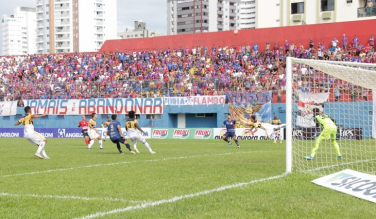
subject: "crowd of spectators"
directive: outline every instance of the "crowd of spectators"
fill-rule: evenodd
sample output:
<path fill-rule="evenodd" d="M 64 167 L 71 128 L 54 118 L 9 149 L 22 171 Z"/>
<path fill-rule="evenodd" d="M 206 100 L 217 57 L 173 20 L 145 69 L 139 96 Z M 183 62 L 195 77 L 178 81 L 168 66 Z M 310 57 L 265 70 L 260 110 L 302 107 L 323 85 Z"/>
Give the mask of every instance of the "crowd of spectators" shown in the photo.
<path fill-rule="evenodd" d="M 41 54 L 22 56 L 0 56 L 0 100 L 51 99 L 60 99 L 105 98 L 109 97 L 124 98 L 207 95 L 224 95 L 228 92 L 259 92 L 272 90 L 279 102 L 284 93 L 286 84 L 285 71 L 285 61 L 287 56 L 312 59 L 372 63 L 376 63 L 376 53 L 374 49 L 375 38 L 371 35 L 368 41 L 361 43 L 356 35 L 350 40 L 344 34 L 340 40 L 335 38 L 328 44 L 311 40 L 307 42 L 267 42 L 262 51 L 257 43 L 245 45 L 201 45 L 191 48 L 186 47 L 174 48 L 152 49 L 145 51 L 124 51 L 97 53 Z M 347 93 L 351 95 L 365 94 L 366 90 L 348 83 L 329 77 L 306 66 L 293 66 L 294 81 L 293 85 L 296 91 L 303 92 L 314 92 L 328 89 L 337 94 Z"/>

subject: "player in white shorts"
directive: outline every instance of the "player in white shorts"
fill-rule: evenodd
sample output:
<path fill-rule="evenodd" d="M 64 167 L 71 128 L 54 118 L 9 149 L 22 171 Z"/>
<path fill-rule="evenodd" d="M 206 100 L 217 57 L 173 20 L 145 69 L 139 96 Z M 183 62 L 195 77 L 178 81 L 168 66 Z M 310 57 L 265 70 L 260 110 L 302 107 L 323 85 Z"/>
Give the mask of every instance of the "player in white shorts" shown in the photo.
<path fill-rule="evenodd" d="M 272 140 L 273 138 L 274 140 L 276 130 L 278 130 L 282 127 L 286 126 L 286 124 L 277 125 L 273 125 L 268 123 L 260 123 L 259 128 L 265 130 L 266 132 L 267 137 Z"/>
<path fill-rule="evenodd" d="M 38 146 L 38 148 L 34 156 L 39 158 L 42 159 L 49 159 L 44 149 L 45 145 L 46 145 L 47 141 L 42 135 L 34 131 L 33 119 L 42 117 L 46 116 L 46 114 L 40 115 L 34 115 L 31 113 L 31 109 L 28 105 L 24 108 L 26 115 L 26 116 L 22 118 L 14 124 L 17 126 L 21 124 L 24 126 L 24 136 L 27 140 L 33 144 Z M 43 154 L 41 156 L 40 152 L 41 153 Z"/>
<path fill-rule="evenodd" d="M 130 111 L 128 114 L 128 118 L 125 124 L 125 127 L 128 133 L 128 139 L 129 139 L 133 142 L 134 150 L 135 152 L 139 154 L 139 152 L 137 148 L 137 141 L 139 141 L 143 143 L 148 149 L 152 154 L 153 154 L 157 153 L 153 151 L 150 146 L 146 141 L 144 137 L 140 135 L 139 131 L 145 134 L 146 134 L 140 127 L 138 124 L 138 122 L 135 118 L 135 113 L 134 111 Z"/>
<path fill-rule="evenodd" d="M 280 128 L 278 128 L 274 130 L 274 143 L 278 142 L 277 141 L 277 140 L 281 140 L 280 141 L 281 144 L 283 139 L 282 137 Z M 282 124 L 280 119 L 278 118 L 276 114 L 274 114 L 274 117 L 272 121 L 272 125 L 280 125 Z"/>
<path fill-rule="evenodd" d="M 88 133 L 91 140 L 90 141 L 88 145 L 88 149 L 91 149 L 92 145 L 93 145 L 95 140 L 98 139 L 98 144 L 99 142 L 100 149 L 103 149 L 102 144 L 102 139 L 99 133 L 98 129 L 96 129 L 96 124 L 95 120 L 97 119 L 97 115 L 96 113 L 92 113 L 92 119 L 89 120 L 88 127 Z"/>

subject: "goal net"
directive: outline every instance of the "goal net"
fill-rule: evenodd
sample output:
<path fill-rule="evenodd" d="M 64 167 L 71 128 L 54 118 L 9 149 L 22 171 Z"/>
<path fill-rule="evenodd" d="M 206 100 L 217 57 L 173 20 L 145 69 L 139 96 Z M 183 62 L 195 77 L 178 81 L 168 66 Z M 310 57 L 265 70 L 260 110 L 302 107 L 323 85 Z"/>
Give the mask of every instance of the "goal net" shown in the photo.
<path fill-rule="evenodd" d="M 286 118 L 287 124 L 286 128 L 287 172 L 296 172 L 313 173 L 321 175 L 325 175 L 345 169 L 351 169 L 376 175 L 376 114 L 375 94 L 376 84 L 376 64 L 344 62 L 313 60 L 288 58 L 286 66 Z M 330 117 L 337 127 L 337 132 L 333 131 L 332 124 L 325 127 L 332 127 L 324 130 L 322 126 L 317 128 L 314 113 L 320 114 L 326 118 Z"/>

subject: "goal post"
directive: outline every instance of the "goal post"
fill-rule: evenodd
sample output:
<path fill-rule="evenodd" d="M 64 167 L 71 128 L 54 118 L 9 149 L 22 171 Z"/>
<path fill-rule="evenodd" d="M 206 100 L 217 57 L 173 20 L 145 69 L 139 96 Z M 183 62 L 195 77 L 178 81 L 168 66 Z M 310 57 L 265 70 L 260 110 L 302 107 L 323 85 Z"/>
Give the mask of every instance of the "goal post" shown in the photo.
<path fill-rule="evenodd" d="M 301 59 L 288 57 L 286 61 L 286 173 L 297 172 L 313 172 L 321 174 L 330 173 L 348 168 L 364 172 L 376 174 L 376 134 L 376 89 L 376 64 L 317 60 Z M 337 127 L 336 141 L 324 135 L 320 136 L 322 129 L 316 128 L 312 112 L 314 108 L 334 119 Z M 314 155 L 312 160 L 303 158 L 309 155 Z M 335 148 L 336 142 L 340 149 Z M 311 150 L 318 146 L 318 150 Z"/>

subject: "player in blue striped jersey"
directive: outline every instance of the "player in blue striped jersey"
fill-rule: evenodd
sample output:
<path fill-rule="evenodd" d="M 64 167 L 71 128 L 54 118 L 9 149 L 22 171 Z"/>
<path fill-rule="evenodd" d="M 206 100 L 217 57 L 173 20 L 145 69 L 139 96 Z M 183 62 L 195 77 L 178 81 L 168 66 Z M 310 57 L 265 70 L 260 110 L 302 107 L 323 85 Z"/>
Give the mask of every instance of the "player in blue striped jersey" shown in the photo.
<path fill-rule="evenodd" d="M 235 120 L 232 120 L 232 118 L 230 114 L 228 116 L 228 120 L 225 120 L 222 125 L 222 127 L 226 127 L 227 131 L 226 132 L 222 137 L 224 141 L 226 141 L 229 145 L 230 148 L 232 144 L 231 141 L 231 137 L 234 140 L 237 145 L 238 148 L 240 148 L 240 146 L 238 140 L 236 139 L 235 128 Z M 230 140 L 229 139 L 227 138 L 230 138 Z"/>

